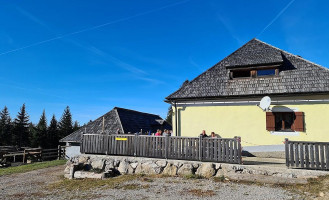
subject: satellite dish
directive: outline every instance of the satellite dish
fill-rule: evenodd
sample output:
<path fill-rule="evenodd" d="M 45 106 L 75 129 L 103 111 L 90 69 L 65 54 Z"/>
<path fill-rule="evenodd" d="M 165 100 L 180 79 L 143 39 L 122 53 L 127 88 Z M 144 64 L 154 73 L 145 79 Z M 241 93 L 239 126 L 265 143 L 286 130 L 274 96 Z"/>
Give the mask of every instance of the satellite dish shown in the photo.
<path fill-rule="evenodd" d="M 259 107 L 265 111 L 266 110 L 268 110 L 271 103 L 271 98 L 268 96 L 266 96 L 262 98 L 260 102 Z"/>

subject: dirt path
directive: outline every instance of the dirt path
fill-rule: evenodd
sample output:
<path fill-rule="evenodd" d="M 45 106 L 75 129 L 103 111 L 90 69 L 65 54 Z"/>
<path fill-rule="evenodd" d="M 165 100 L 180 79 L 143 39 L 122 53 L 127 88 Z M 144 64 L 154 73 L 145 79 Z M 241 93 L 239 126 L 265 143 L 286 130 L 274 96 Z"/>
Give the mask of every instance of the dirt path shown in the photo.
<path fill-rule="evenodd" d="M 2 176 L 0 178 L 0 195 L 1 193 L 0 199 L 25 199 L 34 198 L 36 199 L 46 197 L 47 193 L 43 189 L 44 186 L 54 182 L 60 180 L 60 176 L 63 174 L 64 166 L 57 166 L 55 167 L 47 168 L 28 172 L 10 175 Z"/>
<path fill-rule="evenodd" d="M 201 199 L 199 198 L 208 199 L 301 199 L 295 194 L 290 193 L 280 188 L 267 186 L 251 185 L 232 183 L 216 182 L 212 180 L 202 179 L 186 179 L 177 177 L 159 178 L 141 179 L 141 178 L 121 183 L 118 187 L 110 189 L 102 187 L 98 187 L 91 190 L 83 191 L 78 189 L 69 191 L 65 189 L 48 189 L 50 184 L 64 180 L 60 177 L 63 173 L 64 166 L 58 166 L 49 168 L 37 170 L 30 172 L 5 176 L 0 177 L 0 199 L 135 199 Z"/>

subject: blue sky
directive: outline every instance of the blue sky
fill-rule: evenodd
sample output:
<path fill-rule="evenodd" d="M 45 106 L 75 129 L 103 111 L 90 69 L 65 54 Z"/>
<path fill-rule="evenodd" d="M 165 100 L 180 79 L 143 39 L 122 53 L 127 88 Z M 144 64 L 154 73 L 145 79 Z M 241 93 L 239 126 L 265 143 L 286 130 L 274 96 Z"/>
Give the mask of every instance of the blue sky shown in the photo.
<path fill-rule="evenodd" d="M 53 113 L 59 119 L 66 105 L 70 106 L 73 118 L 82 124 L 96 118 L 109 111 L 115 106 L 158 114 L 165 117 L 169 105 L 163 102 L 166 96 L 178 89 L 186 79 L 190 80 L 209 68 L 245 43 L 255 37 L 268 43 L 329 68 L 329 15 L 328 11 L 329 1 L 289 0 L 265 1 L 223 1 L 211 0 L 207 1 L 193 0 L 178 1 L 170 0 L 125 0 L 117 1 L 103 0 L 85 1 L 71 0 L 43 1 L 39 0 L 23 1 L 12 0 L 10 1 L 0 0 L 0 108 L 7 107 L 14 118 L 24 102 L 31 119 L 36 124 L 44 108 L 49 120 Z"/>

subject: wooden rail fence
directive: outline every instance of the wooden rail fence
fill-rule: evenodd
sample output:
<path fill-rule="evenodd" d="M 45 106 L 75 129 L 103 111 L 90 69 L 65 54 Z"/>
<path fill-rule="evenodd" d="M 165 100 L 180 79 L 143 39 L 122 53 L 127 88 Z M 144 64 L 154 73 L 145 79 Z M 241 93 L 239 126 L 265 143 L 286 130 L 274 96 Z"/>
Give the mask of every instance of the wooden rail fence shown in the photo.
<path fill-rule="evenodd" d="M 296 141 L 291 141 L 286 138 L 285 141 L 286 167 L 291 167 L 308 169 L 329 170 L 329 143 L 323 142 L 318 142 Z"/>
<path fill-rule="evenodd" d="M 118 155 L 158 158 L 205 161 L 236 163 L 242 164 L 241 153 L 241 138 L 237 137 L 228 139 L 226 138 L 213 138 L 191 137 L 161 136 L 128 135 L 113 135 L 91 134 L 84 134 L 81 146 L 81 153 L 97 154 Z"/>
<path fill-rule="evenodd" d="M 24 163 L 29 159 L 27 158 L 32 158 L 43 161 L 48 160 L 61 159 L 65 159 L 65 150 L 66 152 L 65 146 L 62 146 L 58 145 L 58 148 L 51 149 L 33 148 L 25 148 L 24 150 L 20 151 L 14 150 L 16 151 L 3 151 L 4 153 L 0 155 L 0 162 L 4 162 L 8 160 L 6 159 L 10 157 L 13 162 L 19 161 L 18 160 L 23 162 Z M 18 159 L 15 158 L 18 157 Z"/>

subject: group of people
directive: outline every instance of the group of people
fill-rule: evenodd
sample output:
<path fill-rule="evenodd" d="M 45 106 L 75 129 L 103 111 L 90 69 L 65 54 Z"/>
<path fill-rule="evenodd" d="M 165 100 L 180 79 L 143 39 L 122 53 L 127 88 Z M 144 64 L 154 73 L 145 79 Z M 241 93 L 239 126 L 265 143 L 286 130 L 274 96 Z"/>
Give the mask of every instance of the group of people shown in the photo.
<path fill-rule="evenodd" d="M 205 130 L 204 129 L 200 135 L 202 138 L 210 137 L 213 138 L 219 138 L 221 137 L 216 134 L 214 133 L 216 132 L 211 132 L 211 135 L 209 136 L 207 135 Z"/>
<path fill-rule="evenodd" d="M 165 135 L 171 136 L 173 134 L 172 130 L 170 130 L 164 129 L 163 133 L 161 129 L 157 129 L 157 133 L 156 131 L 155 136 L 167 136 Z"/>

